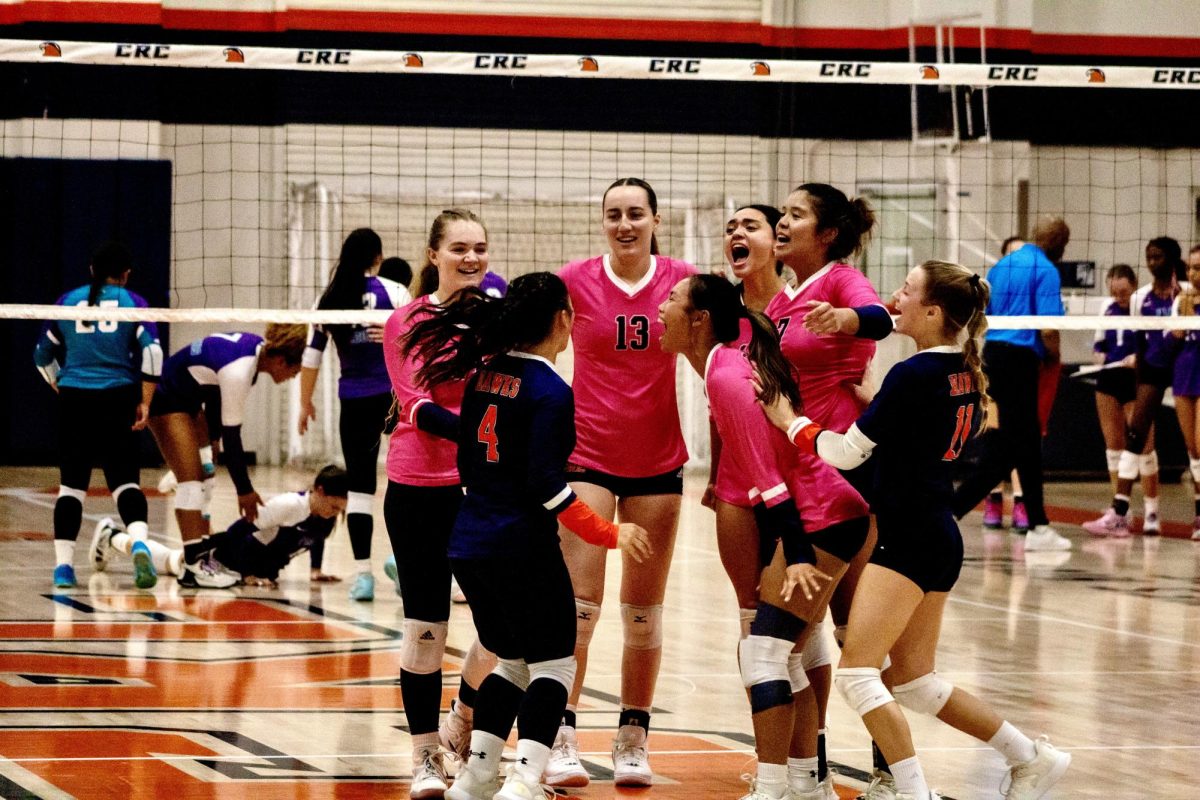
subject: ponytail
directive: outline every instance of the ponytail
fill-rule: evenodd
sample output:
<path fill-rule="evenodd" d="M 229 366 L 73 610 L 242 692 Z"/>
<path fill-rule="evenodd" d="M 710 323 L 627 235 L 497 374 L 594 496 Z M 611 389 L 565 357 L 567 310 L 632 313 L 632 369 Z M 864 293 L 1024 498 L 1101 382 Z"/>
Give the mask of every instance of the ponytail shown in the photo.
<path fill-rule="evenodd" d="M 551 334 L 558 312 L 571 310 L 567 290 L 561 278 L 549 272 L 534 272 L 514 278 L 505 297 L 493 298 L 477 287 L 468 287 L 460 290 L 443 306 L 420 305 L 410 313 L 411 327 L 396 343 L 404 358 L 412 358 L 421 363 L 416 375 L 418 385 L 426 387 L 464 378 L 472 371 L 497 355 L 512 350 L 526 349 L 541 343 Z"/>
<path fill-rule="evenodd" d="M 987 328 L 986 310 L 990 299 L 990 284 L 966 267 L 948 262 L 930 260 L 920 266 L 926 277 L 925 303 L 940 306 L 944 311 L 945 333 L 956 336 L 965 328 L 966 338 L 963 344 L 964 359 L 974 378 L 981 400 L 981 416 L 979 430 L 984 430 L 988 413 L 987 377 L 982 368 L 982 340 Z"/>
<path fill-rule="evenodd" d="M 708 312 L 716 339 L 725 345 L 735 342 L 741 335 L 741 320 L 749 319 L 751 336 L 746 355 L 756 368 L 762 383 L 761 400 L 770 406 L 781 393 L 796 407 L 800 401 L 799 390 L 788 363 L 780 350 L 776 328 L 766 316 L 759 312 L 747 309 L 740 297 L 738 288 L 721 277 L 709 274 L 692 275 L 688 285 L 689 303 L 694 309 Z"/>
<path fill-rule="evenodd" d="M 124 245 L 114 241 L 109 241 L 99 246 L 93 254 L 91 261 L 91 277 L 88 306 L 97 306 L 102 291 L 109 279 L 118 279 L 132 268 L 132 257 L 130 252 Z"/>

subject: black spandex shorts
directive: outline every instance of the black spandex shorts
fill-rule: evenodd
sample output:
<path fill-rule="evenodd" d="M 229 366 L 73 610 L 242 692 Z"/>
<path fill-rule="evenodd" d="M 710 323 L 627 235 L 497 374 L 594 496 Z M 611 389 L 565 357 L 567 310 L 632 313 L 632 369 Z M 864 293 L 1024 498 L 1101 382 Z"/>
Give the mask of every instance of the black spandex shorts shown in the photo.
<path fill-rule="evenodd" d="M 1119 403 L 1123 405 L 1135 399 L 1137 379 L 1135 369 L 1127 367 L 1118 367 L 1097 372 L 1096 391 L 1113 397 Z"/>
<path fill-rule="evenodd" d="M 619 498 L 655 495 L 683 494 L 683 467 L 658 475 L 639 478 L 620 477 L 577 465 L 569 463 L 566 469 L 566 477 L 569 482 L 585 482 L 603 487 Z"/>
<path fill-rule="evenodd" d="M 1173 378 L 1173 369 L 1169 367 L 1159 367 L 1148 364 L 1139 363 L 1136 372 L 1136 383 L 1150 385 L 1164 390 L 1172 386 Z"/>
<path fill-rule="evenodd" d="M 914 582 L 924 592 L 948 592 L 956 584 L 963 562 L 963 546 L 961 533 L 949 509 L 939 514 L 915 515 L 911 513 L 877 512 L 878 540 L 869 562 L 893 570 Z"/>

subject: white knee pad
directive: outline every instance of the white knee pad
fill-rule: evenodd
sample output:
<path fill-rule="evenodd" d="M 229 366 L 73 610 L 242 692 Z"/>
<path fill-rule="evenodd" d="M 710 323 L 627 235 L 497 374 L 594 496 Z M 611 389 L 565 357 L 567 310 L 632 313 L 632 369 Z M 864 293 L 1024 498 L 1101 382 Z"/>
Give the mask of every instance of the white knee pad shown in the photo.
<path fill-rule="evenodd" d="M 740 639 L 744 639 L 750 635 L 750 627 L 755 617 L 757 612 L 756 608 L 739 608 Z"/>
<path fill-rule="evenodd" d="M 1139 455 L 1123 449 L 1120 456 L 1118 470 L 1118 478 L 1124 480 L 1136 480 L 1139 475 Z"/>
<path fill-rule="evenodd" d="M 347 505 L 346 510 L 347 514 L 364 514 L 369 515 L 373 514 L 374 495 L 350 491 L 347 496 Z"/>
<path fill-rule="evenodd" d="M 601 605 L 577 598 L 575 599 L 577 624 L 576 647 L 587 647 L 590 643 L 601 612 Z"/>
<path fill-rule="evenodd" d="M 205 516 L 208 516 L 215 489 L 215 477 L 206 477 L 201 484 L 202 497 L 200 509 Z"/>
<path fill-rule="evenodd" d="M 186 481 L 178 484 L 176 489 L 175 506 L 177 510 L 192 511 L 201 511 L 204 507 L 204 489 L 201 481 Z"/>
<path fill-rule="evenodd" d="M 60 484 L 57 497 L 59 498 L 70 497 L 75 499 L 82 505 L 87 495 L 86 489 L 76 489 Z"/>
<path fill-rule="evenodd" d="M 1105 455 L 1108 473 L 1117 473 L 1119 470 L 1122 450 L 1105 449 Z"/>
<path fill-rule="evenodd" d="M 531 671 L 528 665 L 522 660 L 498 659 L 496 665 L 491 671 L 516 686 L 523 691 L 527 689 L 531 678 Z"/>
<path fill-rule="evenodd" d="M 1142 476 L 1150 476 L 1157 475 L 1159 468 L 1159 464 L 1156 450 L 1151 450 L 1150 452 L 1139 456 L 1138 465 Z"/>
<path fill-rule="evenodd" d="M 792 644 L 786 640 L 765 636 L 751 635 L 739 642 L 738 652 L 740 670 L 744 686 L 749 688 L 757 684 L 775 681 L 790 682 L 788 666 Z"/>
<path fill-rule="evenodd" d="M 828 637 L 824 633 L 824 625 L 819 625 L 811 634 L 802 652 L 803 660 L 803 667 L 805 671 L 831 664 L 833 656 Z"/>
<path fill-rule="evenodd" d="M 894 699 L 903 707 L 930 716 L 936 716 L 948 701 L 953 690 L 953 685 L 948 681 L 938 676 L 936 672 L 931 672 L 914 680 L 893 688 Z"/>
<path fill-rule="evenodd" d="M 573 655 L 563 658 L 538 662 L 528 665 L 529 682 L 542 678 L 546 678 L 559 682 L 569 694 L 574 684 L 576 669 L 576 660 Z"/>
<path fill-rule="evenodd" d="M 1194 483 L 1200 485 L 1200 458 L 1195 459 L 1189 459 L 1190 465 L 1190 470 Z"/>
<path fill-rule="evenodd" d="M 431 622 L 405 618 L 402 625 L 403 637 L 400 653 L 401 668 L 413 674 L 430 674 L 436 672 L 441 668 L 447 634 L 447 622 Z"/>
<path fill-rule="evenodd" d="M 807 676 L 803 652 L 793 652 L 789 654 L 787 662 L 787 668 L 792 694 L 800 693 L 811 685 L 810 680 Z"/>
<path fill-rule="evenodd" d="M 893 701 L 893 698 L 882 681 L 879 668 L 840 668 L 835 671 L 834 683 L 839 693 L 850 707 L 861 717 L 873 710 Z"/>
<path fill-rule="evenodd" d="M 661 622 L 662 618 L 662 605 L 642 606 L 622 604 L 621 609 L 625 647 L 636 650 L 652 650 L 662 646 Z"/>
<path fill-rule="evenodd" d="M 119 498 L 122 493 L 130 489 L 141 489 L 137 483 L 127 483 L 122 485 L 121 485 L 112 490 L 112 495 L 114 502 L 119 502 Z"/>

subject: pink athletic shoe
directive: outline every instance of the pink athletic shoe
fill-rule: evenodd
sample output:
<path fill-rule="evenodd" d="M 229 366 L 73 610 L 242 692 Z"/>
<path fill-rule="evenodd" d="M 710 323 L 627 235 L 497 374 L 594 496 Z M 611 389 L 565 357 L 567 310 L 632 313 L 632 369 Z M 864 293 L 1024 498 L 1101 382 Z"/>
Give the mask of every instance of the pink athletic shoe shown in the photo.
<path fill-rule="evenodd" d="M 1131 535 L 1128 521 L 1124 515 L 1120 515 L 1110 506 L 1099 519 L 1085 522 L 1081 525 L 1090 535 L 1117 538 L 1124 538 Z"/>
<path fill-rule="evenodd" d="M 985 499 L 983 518 L 983 527 L 990 529 L 998 529 L 1003 528 L 1003 502 L 995 500 L 990 496 Z"/>
<path fill-rule="evenodd" d="M 1012 527 L 1015 531 L 1026 533 L 1031 529 L 1029 518 L 1025 505 L 1023 501 L 1014 502 L 1012 513 Z"/>

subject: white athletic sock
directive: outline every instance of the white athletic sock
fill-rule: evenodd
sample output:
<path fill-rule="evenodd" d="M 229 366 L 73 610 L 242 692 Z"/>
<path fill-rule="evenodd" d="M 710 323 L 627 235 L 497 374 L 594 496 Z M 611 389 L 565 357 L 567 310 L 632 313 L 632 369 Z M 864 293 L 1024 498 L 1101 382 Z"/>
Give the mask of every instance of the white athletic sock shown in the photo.
<path fill-rule="evenodd" d="M 366 559 L 358 560 L 355 561 L 356 570 L 362 574 L 371 574 L 372 569 L 370 557 Z"/>
<path fill-rule="evenodd" d="M 126 527 L 127 533 L 136 540 L 145 541 L 148 537 L 148 524 L 144 521 L 136 521 L 128 524 Z"/>
<path fill-rule="evenodd" d="M 54 539 L 54 549 L 56 562 L 56 566 L 65 564 L 69 565 L 73 564 L 73 560 L 76 543 L 72 540 L 66 540 Z"/>
<path fill-rule="evenodd" d="M 501 759 L 505 745 L 505 740 L 485 731 L 474 729 L 471 734 L 470 745 L 470 756 L 466 767 L 475 777 L 485 781 L 498 775 Z"/>
<path fill-rule="evenodd" d="M 774 764 L 759 762 L 755 782 L 755 789 L 760 792 L 772 798 L 783 798 L 787 792 L 788 786 L 788 766 L 784 764 Z"/>
<path fill-rule="evenodd" d="M 128 533 L 117 531 L 112 534 L 109 541 L 110 547 L 125 555 L 130 555 L 134 539 L 132 535 Z"/>
<path fill-rule="evenodd" d="M 1003 755 L 1010 764 L 1019 764 L 1028 762 L 1034 759 L 1037 754 L 1034 742 L 1009 722 L 1005 720 L 995 735 L 988 741 L 988 745 L 992 747 Z"/>
<path fill-rule="evenodd" d="M 812 791 L 819 785 L 818 776 L 818 758 L 793 758 L 789 757 L 787 761 L 788 785 L 790 789 L 800 791 Z"/>
<path fill-rule="evenodd" d="M 1159 498 L 1155 497 L 1144 497 L 1144 512 L 1146 516 L 1158 513 L 1159 507 Z"/>
<path fill-rule="evenodd" d="M 527 783 L 538 784 L 548 763 L 550 748 L 545 745 L 530 739 L 520 739 L 517 744 L 515 770 L 525 779 Z"/>
<path fill-rule="evenodd" d="M 439 742 L 438 733 L 435 731 L 430 733 L 415 735 L 411 737 L 414 759 L 418 759 L 423 752 L 429 750 L 436 750 L 440 747 Z"/>
<path fill-rule="evenodd" d="M 166 572 L 171 575 L 180 576 L 183 570 L 183 550 L 171 550 L 166 562 Z"/>
<path fill-rule="evenodd" d="M 917 800 L 929 800 L 930 794 L 918 757 L 914 756 L 889 765 L 889 769 L 895 780 L 898 791 L 902 793 L 907 793 Z"/>
<path fill-rule="evenodd" d="M 182 551 L 175 551 L 156 541 L 148 540 L 144 542 L 150 551 L 153 564 L 157 572 L 179 575 L 181 571 Z M 177 566 L 176 570 L 171 568 L 171 560 L 177 553 Z"/>

